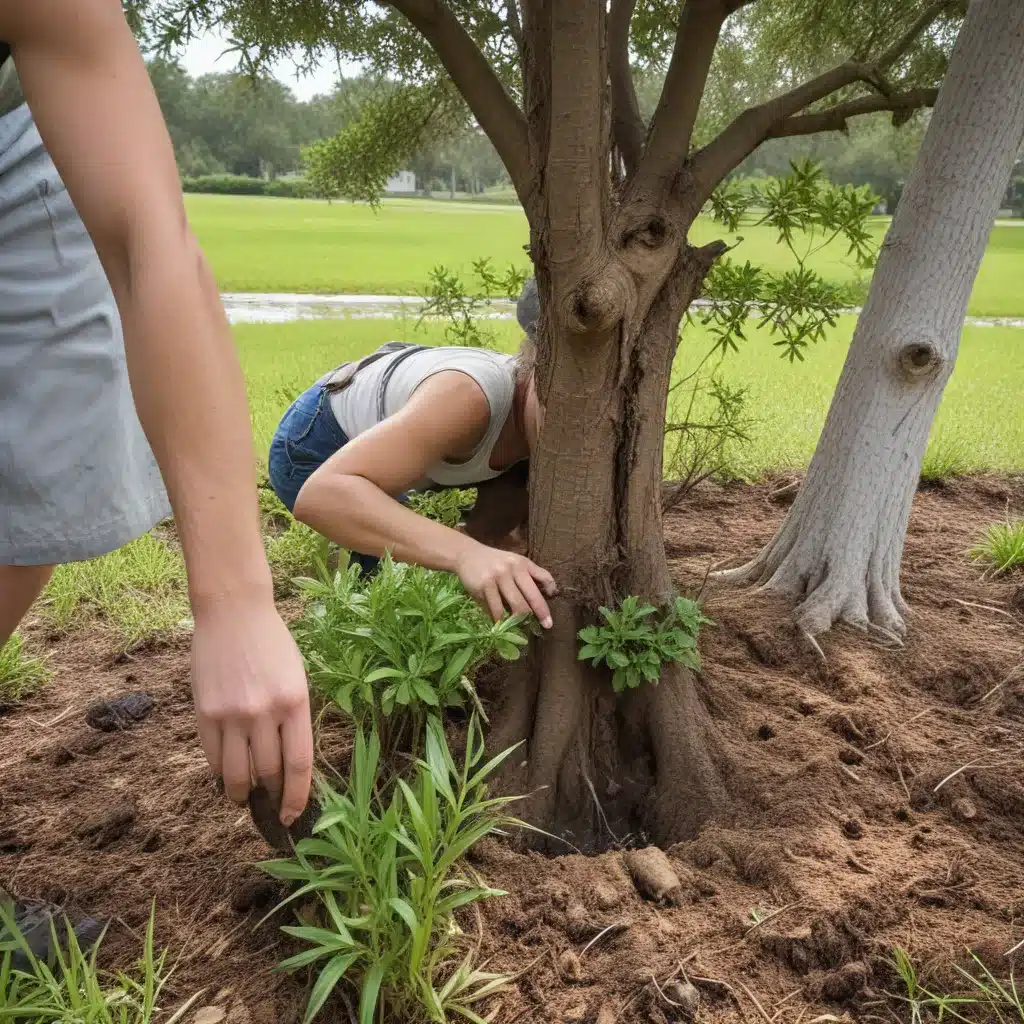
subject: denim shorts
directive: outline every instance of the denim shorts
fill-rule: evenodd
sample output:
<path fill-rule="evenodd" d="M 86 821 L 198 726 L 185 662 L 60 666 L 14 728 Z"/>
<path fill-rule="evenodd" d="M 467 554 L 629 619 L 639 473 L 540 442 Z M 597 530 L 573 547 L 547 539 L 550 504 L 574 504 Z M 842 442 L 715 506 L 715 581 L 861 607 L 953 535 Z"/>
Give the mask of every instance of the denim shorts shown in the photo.
<path fill-rule="evenodd" d="M 271 486 L 284 505 L 292 512 L 300 490 L 308 478 L 335 453 L 347 444 L 349 439 L 336 420 L 325 385 L 331 374 L 327 374 L 298 397 L 288 409 L 281 420 L 270 445 L 268 461 L 268 473 Z M 351 560 L 361 565 L 364 575 L 371 575 L 379 565 L 379 557 L 352 551 Z M 404 503 L 407 497 L 403 495 L 397 499 Z"/>

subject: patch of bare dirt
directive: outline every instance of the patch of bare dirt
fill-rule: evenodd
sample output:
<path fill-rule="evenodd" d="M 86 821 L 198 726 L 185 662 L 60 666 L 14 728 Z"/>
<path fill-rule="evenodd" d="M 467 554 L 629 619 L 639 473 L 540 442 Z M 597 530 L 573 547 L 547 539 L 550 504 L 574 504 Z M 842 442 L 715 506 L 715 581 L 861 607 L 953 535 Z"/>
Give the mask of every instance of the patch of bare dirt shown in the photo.
<path fill-rule="evenodd" d="M 519 974 L 514 990 L 491 1003 L 495 1023 L 565 1021 L 634 1024 L 690 1019 L 798 1024 L 824 1015 L 856 1021 L 888 1016 L 881 993 L 895 986 L 887 960 L 895 946 L 905 947 L 937 983 L 956 984 L 953 962 L 969 966 L 971 951 L 1004 976 L 1015 963 L 1003 954 L 1023 938 L 1024 759 L 1024 675 L 1012 671 L 1023 662 L 1021 578 L 983 581 L 964 553 L 984 526 L 1024 503 L 1024 485 L 1016 478 L 956 481 L 918 494 L 907 541 L 903 590 L 912 608 L 909 638 L 902 649 L 844 628 L 822 638 L 820 654 L 793 628 L 786 609 L 751 592 L 704 592 L 714 626 L 704 633 L 700 693 L 738 768 L 729 786 L 745 798 L 744 820 L 720 822 L 660 855 L 542 856 L 489 840 L 473 853 L 473 869 L 511 895 L 485 904 L 463 922 L 488 968 Z M 0 718 L 0 885 L 24 898 L 42 898 L 115 920 L 105 953 L 110 962 L 132 960 L 155 896 L 159 941 L 181 956 L 169 1000 L 207 990 L 198 1005 L 221 1005 L 229 1021 L 290 1024 L 301 1019 L 307 981 L 268 973 L 288 952 L 273 922 L 254 928 L 283 892 L 252 865 L 269 854 L 245 811 L 226 802 L 210 774 L 194 734 L 185 647 L 151 651 L 120 663 L 79 635 L 52 646 L 56 678 L 38 697 Z M 737 563 L 769 539 L 787 510 L 777 493 L 789 478 L 751 487 L 706 485 L 667 518 L 666 537 L 677 583 L 690 594 L 700 589 L 710 564 Z M 90 706 L 137 690 L 153 696 L 153 714 L 130 729 L 99 733 L 85 721 Z M 344 752 L 348 739 L 335 728 L 320 738 L 333 753 Z M 325 1014 L 324 1021 L 349 1021 L 344 1007 Z"/>

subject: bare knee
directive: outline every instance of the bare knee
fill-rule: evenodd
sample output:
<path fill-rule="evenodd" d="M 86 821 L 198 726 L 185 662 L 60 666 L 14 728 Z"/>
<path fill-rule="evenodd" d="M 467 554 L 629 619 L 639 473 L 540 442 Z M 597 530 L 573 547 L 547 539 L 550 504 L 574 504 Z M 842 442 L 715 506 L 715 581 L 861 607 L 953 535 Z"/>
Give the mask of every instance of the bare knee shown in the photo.
<path fill-rule="evenodd" d="M 17 566 L 1 565 L 0 570 L 0 647 L 4 644 L 48 582 L 51 577 L 55 567 L 51 565 L 39 566 Z"/>

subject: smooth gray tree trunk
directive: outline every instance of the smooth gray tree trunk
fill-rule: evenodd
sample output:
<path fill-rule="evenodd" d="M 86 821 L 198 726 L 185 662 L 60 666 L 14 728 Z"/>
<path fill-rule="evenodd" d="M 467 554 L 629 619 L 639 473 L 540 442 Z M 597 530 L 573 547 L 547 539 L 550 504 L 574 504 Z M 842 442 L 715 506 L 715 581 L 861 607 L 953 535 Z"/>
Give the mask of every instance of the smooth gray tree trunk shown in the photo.
<path fill-rule="evenodd" d="M 887 236 L 822 435 L 803 486 L 785 523 L 770 544 L 750 564 L 718 575 L 727 582 L 755 583 L 797 599 L 797 622 L 810 633 L 822 632 L 839 620 L 901 634 L 905 628 L 899 576 L 907 523 L 934 415 L 954 365 L 969 298 L 1024 130 L 1024 0 L 972 0 L 918 156 Z"/>

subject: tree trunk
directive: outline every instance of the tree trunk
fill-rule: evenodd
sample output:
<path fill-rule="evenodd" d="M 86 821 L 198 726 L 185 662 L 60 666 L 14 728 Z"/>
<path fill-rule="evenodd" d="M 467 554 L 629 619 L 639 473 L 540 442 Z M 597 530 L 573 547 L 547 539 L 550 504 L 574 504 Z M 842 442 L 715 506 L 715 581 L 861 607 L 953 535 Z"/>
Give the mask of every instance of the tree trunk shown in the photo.
<path fill-rule="evenodd" d="M 753 582 L 799 600 L 797 622 L 810 633 L 824 631 L 839 619 L 863 627 L 870 624 L 895 634 L 903 633 L 905 608 L 900 592 L 899 573 L 908 518 L 934 416 L 954 364 L 967 305 L 990 232 L 1024 129 L 1024 4 L 1019 0 L 972 0 L 920 152 L 887 235 L 830 411 L 803 487 L 782 529 L 750 564 L 718 575 L 726 581 Z"/>
<path fill-rule="evenodd" d="M 690 673 L 668 664 L 659 683 L 616 696 L 608 672 L 579 661 L 577 630 L 596 621 L 597 608 L 632 593 L 661 605 L 673 592 L 663 542 L 660 506 L 662 453 L 668 384 L 682 313 L 699 289 L 709 263 L 688 246 L 644 318 L 603 335 L 583 337 L 560 328 L 549 359 L 542 393 L 560 396 L 547 406 L 539 449 L 530 461 L 530 556 L 553 573 L 561 590 L 553 605 L 554 626 L 506 682 L 491 741 L 496 750 L 526 738 L 527 746 L 519 774 L 507 783 L 533 795 L 526 819 L 589 851 L 639 835 L 666 843 L 693 836 L 715 808 L 720 814 L 726 803 L 714 737 Z"/>

